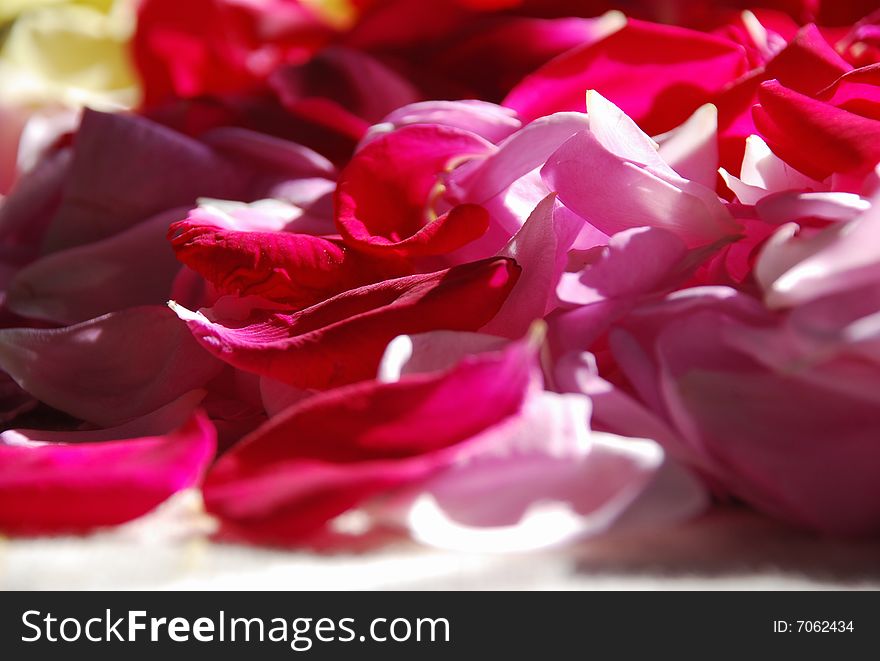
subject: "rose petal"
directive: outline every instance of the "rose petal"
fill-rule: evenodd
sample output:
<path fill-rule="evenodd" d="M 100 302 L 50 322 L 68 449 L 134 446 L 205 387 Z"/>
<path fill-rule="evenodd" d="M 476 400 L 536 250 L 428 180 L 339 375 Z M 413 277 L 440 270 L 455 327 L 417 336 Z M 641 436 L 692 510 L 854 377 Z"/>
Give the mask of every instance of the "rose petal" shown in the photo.
<path fill-rule="evenodd" d="M 223 457 L 208 475 L 204 490 L 207 509 L 223 521 L 228 534 L 249 539 L 287 543 L 300 541 L 324 527 L 333 518 L 381 492 L 424 478 L 452 460 L 456 445 L 518 411 L 531 379 L 532 364 L 521 343 L 502 353 L 467 360 L 448 373 L 410 376 L 393 383 L 368 382 L 317 394 L 271 420 Z"/>
<path fill-rule="evenodd" d="M 399 108 L 390 113 L 379 123 L 371 127 L 361 143 L 361 147 L 384 134 L 405 126 L 417 124 L 429 124 L 447 126 L 463 130 L 477 135 L 491 143 L 497 143 L 506 138 L 523 126 L 514 111 L 495 104 L 473 99 L 454 101 L 427 101 L 410 104 Z"/>
<path fill-rule="evenodd" d="M 585 424 L 589 414 L 584 396 L 543 393 L 529 401 L 522 414 L 471 441 L 468 460 L 440 472 L 394 499 L 409 499 L 407 523 L 411 533 L 418 541 L 439 547 L 472 552 L 518 552 L 548 548 L 601 534 L 612 528 L 656 478 L 665 460 L 663 451 L 655 442 L 586 431 Z M 685 519 L 706 507 L 706 497 L 691 477 L 688 487 L 653 504 L 653 524 Z"/>
<path fill-rule="evenodd" d="M 327 123 L 327 116 L 321 117 L 309 112 L 309 101 L 316 99 L 333 103 L 342 111 L 362 120 L 364 125 L 374 124 L 396 109 L 419 100 L 421 96 L 413 84 L 375 58 L 361 51 L 338 46 L 333 46 L 322 50 L 305 64 L 280 68 L 271 75 L 270 83 L 287 109 L 293 113 L 323 123 Z M 336 123 L 330 123 L 331 127 L 342 128 Z"/>
<path fill-rule="evenodd" d="M 745 50 L 736 43 L 723 38 L 677 27 L 648 23 L 629 19 L 625 27 L 599 42 L 574 49 L 558 57 L 523 80 L 505 99 L 504 104 L 514 109 L 527 121 L 559 111 L 582 109 L 584 90 L 595 89 L 621 108 L 650 134 L 657 134 L 679 125 L 701 105 L 709 101 L 712 95 L 747 71 L 748 59 Z"/>
<path fill-rule="evenodd" d="M 501 252 L 500 256 L 512 258 L 522 267 L 523 273 L 496 316 L 485 326 L 484 332 L 511 338 L 522 337 L 535 319 L 541 319 L 556 306 L 555 290 L 567 262 L 568 252 L 583 224 L 580 219 L 564 212 L 557 213 L 560 209 L 555 195 L 550 195 L 539 204 L 522 227 Z"/>
<path fill-rule="evenodd" d="M 222 365 L 199 347 L 183 324 L 164 307 L 140 307 L 112 313 L 80 324 L 58 329 L 17 328 L 0 330 L 0 365 L 22 388 L 50 406 L 100 426 L 115 425 L 144 415 L 176 399 L 186 392 L 201 387 L 220 371 Z"/>
<path fill-rule="evenodd" d="M 866 175 L 880 161 L 880 121 L 863 117 L 812 98 L 787 88 L 775 80 L 761 84 L 758 94 L 759 104 L 753 111 L 755 123 L 775 153 L 797 169 L 809 176 L 821 180 L 835 173 Z"/>
<path fill-rule="evenodd" d="M 204 214 L 198 213 L 172 225 L 168 230 L 168 237 L 178 260 L 200 274 L 222 294 L 252 295 L 287 304 L 295 308 L 308 307 L 343 291 L 405 272 L 406 268 L 402 263 L 394 274 L 393 263 L 387 264 L 361 256 L 338 241 L 303 234 L 228 230 L 203 221 Z"/>
<path fill-rule="evenodd" d="M 86 321 L 104 314 L 139 305 L 161 305 L 168 299 L 173 281 L 180 268 L 164 239 L 169 223 L 186 213 L 186 209 L 172 209 L 107 239 L 50 254 L 35 261 L 17 273 L 7 289 L 7 304 L 11 310 L 26 317 L 68 324 Z"/>
<path fill-rule="evenodd" d="M 473 134 L 447 127 L 432 125 L 405 127 L 376 139 L 361 149 L 341 174 L 336 194 L 337 226 L 346 243 L 359 250 L 378 255 L 416 256 L 447 253 L 466 244 L 482 235 L 488 226 L 488 218 L 485 210 L 473 205 L 462 205 L 437 218 L 431 218 L 431 196 L 440 175 L 454 159 L 482 154 L 492 149 L 491 145 Z"/>
<path fill-rule="evenodd" d="M 214 454 L 215 440 L 213 427 L 203 415 L 197 414 L 168 435 L 72 443 L 69 433 L 60 443 L 43 433 L 40 442 L 28 442 L 26 432 L 5 432 L 0 450 L 0 529 L 16 534 L 41 534 L 73 531 L 82 532 L 96 527 L 120 524 L 149 512 L 173 494 L 198 483 Z M 15 443 L 8 443 L 11 435 Z"/>
<path fill-rule="evenodd" d="M 714 105 L 707 104 L 697 109 L 687 121 L 673 130 L 654 138 L 658 144 L 660 157 L 684 178 L 694 181 L 711 189 L 715 189 L 719 158 L 717 133 L 718 129 L 718 112 Z"/>
<path fill-rule="evenodd" d="M 433 331 L 428 333 L 398 336 L 388 344 L 379 367 L 377 379 L 382 382 L 395 382 L 405 375 L 421 373 L 438 372 L 450 369 L 456 364 L 468 356 L 499 350 L 508 342 L 503 338 L 488 334 L 452 331 Z"/>
<path fill-rule="evenodd" d="M 675 233 L 691 247 L 711 242 L 736 232 L 737 226 L 712 190 L 683 178 L 672 170 L 660 157 L 649 138 L 638 130 L 627 117 L 595 92 L 588 95 L 590 130 L 576 134 L 554 153 L 542 170 L 542 177 L 550 189 L 558 193 L 560 201 L 595 227 L 609 235 L 628 228 L 644 226 L 660 227 Z M 603 172 L 603 177 L 593 176 L 597 172 Z"/>
<path fill-rule="evenodd" d="M 207 136 L 214 146 L 200 142 L 143 118 L 131 115 L 101 113 L 86 110 L 75 138 L 73 159 L 61 204 L 48 229 L 43 246 L 49 252 L 80 245 L 105 238 L 170 208 L 193 205 L 198 197 L 212 197 L 250 201 L 267 195 L 278 185 L 294 176 L 312 176 L 332 172 L 332 166 L 324 159 L 306 149 L 280 140 L 238 129 L 220 129 Z"/>
<path fill-rule="evenodd" d="M 495 315 L 519 276 L 520 269 L 512 260 L 494 258 L 433 273 L 415 275 L 370 285 L 346 292 L 302 311 L 292 313 L 257 311 L 241 319 L 212 320 L 212 311 L 194 313 L 173 304 L 175 310 L 186 322 L 193 334 L 208 351 L 234 366 L 269 377 L 299 388 L 325 388 L 375 377 L 385 347 L 396 335 L 442 329 L 477 331 Z"/>

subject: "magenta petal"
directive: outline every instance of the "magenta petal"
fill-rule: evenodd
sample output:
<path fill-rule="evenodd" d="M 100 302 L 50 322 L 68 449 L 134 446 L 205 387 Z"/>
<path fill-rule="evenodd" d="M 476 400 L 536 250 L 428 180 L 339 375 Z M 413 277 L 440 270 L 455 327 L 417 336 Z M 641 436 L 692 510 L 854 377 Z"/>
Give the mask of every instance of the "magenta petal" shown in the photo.
<path fill-rule="evenodd" d="M 199 347 L 184 324 L 165 307 L 141 307 L 113 313 L 76 325 L 58 329 L 17 328 L 0 330 L 0 366 L 25 390 L 50 406 L 100 426 L 115 425 L 144 415 L 178 398 L 184 393 L 201 387 L 220 371 L 222 364 Z"/>
<path fill-rule="evenodd" d="M 833 82 L 852 68 L 828 42 L 816 25 L 810 24 L 801 28 L 785 47 L 767 64 L 765 77 L 779 79 L 784 85 L 804 94 L 814 95 Z"/>
<path fill-rule="evenodd" d="M 712 95 L 747 71 L 748 59 L 745 50 L 737 44 L 724 38 L 678 27 L 629 20 L 624 28 L 600 41 L 572 49 L 525 78 L 505 99 L 504 104 L 518 111 L 524 119 L 530 120 L 559 111 L 582 109 L 584 91 L 594 88 L 619 106 L 647 131 L 653 134 L 672 129 L 683 121 L 698 107 L 709 100 Z"/>
<path fill-rule="evenodd" d="M 520 342 L 503 352 L 469 359 L 447 373 L 409 376 L 394 383 L 367 382 L 318 394 L 292 407 L 254 432 L 217 463 L 207 478 L 204 490 L 208 510 L 222 519 L 230 534 L 254 540 L 294 543 L 323 528 L 333 518 L 384 491 L 420 480 L 452 461 L 459 444 L 518 411 L 532 379 L 533 350 Z M 462 408 L 462 400 L 472 404 Z"/>
<path fill-rule="evenodd" d="M 116 525 L 146 514 L 175 493 L 198 483 L 215 452 L 215 435 L 213 427 L 204 415 L 196 414 L 175 430 L 164 436 L 153 436 L 96 442 L 71 442 L 70 434 L 63 435 L 60 443 L 49 433 L 42 434 L 38 443 L 29 441 L 27 432 L 4 432 L 0 451 L 0 529 L 17 534 L 41 534 L 71 531 L 79 532 L 102 526 Z"/>
<path fill-rule="evenodd" d="M 834 173 L 865 175 L 880 161 L 880 121 L 859 115 L 796 92 L 773 80 L 762 84 L 758 93 L 759 104 L 753 110 L 755 124 L 775 153 L 800 171 L 816 179 L 823 179 Z"/>

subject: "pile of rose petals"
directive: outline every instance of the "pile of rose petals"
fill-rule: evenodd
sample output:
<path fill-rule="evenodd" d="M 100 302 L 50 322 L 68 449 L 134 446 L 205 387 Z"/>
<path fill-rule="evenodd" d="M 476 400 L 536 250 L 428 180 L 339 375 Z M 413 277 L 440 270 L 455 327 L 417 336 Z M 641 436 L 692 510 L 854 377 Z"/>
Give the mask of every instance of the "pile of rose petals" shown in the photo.
<path fill-rule="evenodd" d="M 83 109 L 72 131 L 36 107 L 18 107 L 0 161 L 19 163 L 0 207 L 0 533 L 15 535 L 85 532 L 140 517 L 183 489 L 199 488 L 221 538 L 282 545 L 331 545 L 388 533 L 447 548 L 504 551 L 536 549 L 638 526 L 673 525 L 721 503 L 740 503 L 794 527 L 841 536 L 880 535 L 880 15 L 874 2 L 807 0 L 700 2 L 317 0 L 141 0 L 130 51 L 143 99 L 134 111 Z"/>

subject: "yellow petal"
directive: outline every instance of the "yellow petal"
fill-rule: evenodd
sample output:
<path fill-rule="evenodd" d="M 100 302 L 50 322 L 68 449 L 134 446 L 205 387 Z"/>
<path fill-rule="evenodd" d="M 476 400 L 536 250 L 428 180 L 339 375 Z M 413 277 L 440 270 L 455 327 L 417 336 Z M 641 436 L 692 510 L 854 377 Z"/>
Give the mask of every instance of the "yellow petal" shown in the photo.
<path fill-rule="evenodd" d="M 109 3 L 105 0 L 86 2 L 55 4 L 23 13 L 14 21 L 0 50 L 0 101 L 33 104 L 59 102 L 69 106 L 87 104 L 107 107 L 128 106 L 137 101 L 137 85 L 128 50 L 128 42 L 135 26 L 131 2 Z"/>

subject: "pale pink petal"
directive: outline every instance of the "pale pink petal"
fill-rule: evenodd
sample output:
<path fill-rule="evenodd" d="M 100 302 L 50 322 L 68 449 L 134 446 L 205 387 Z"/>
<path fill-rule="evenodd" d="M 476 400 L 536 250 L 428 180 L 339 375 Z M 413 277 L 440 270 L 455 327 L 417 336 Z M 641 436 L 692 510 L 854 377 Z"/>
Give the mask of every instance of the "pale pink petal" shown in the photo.
<path fill-rule="evenodd" d="M 607 246 L 594 249 L 590 260 L 583 269 L 577 272 L 563 274 L 556 293 L 563 302 L 584 305 L 597 302 L 604 299 L 640 295 L 657 291 L 670 286 L 684 265 L 687 250 L 684 244 L 675 234 L 659 228 L 643 227 L 620 232 L 611 237 Z"/>
<path fill-rule="evenodd" d="M 876 247 L 880 241 L 880 207 L 875 200 L 872 208 L 850 222 L 834 224 L 818 233 L 800 237 L 796 226 L 786 225 L 777 232 L 765 246 L 756 264 L 755 273 L 765 292 L 765 299 L 770 307 L 787 307 L 823 296 L 876 282 L 880 272 L 880 256 Z"/>
<path fill-rule="evenodd" d="M 492 143 L 497 143 L 521 128 L 522 124 L 513 110 L 484 101 L 468 99 L 457 101 L 427 101 L 410 104 L 393 111 L 379 123 L 371 127 L 359 146 L 363 146 L 383 134 L 404 126 L 415 124 L 435 124 L 449 126 L 471 132 Z"/>
<path fill-rule="evenodd" d="M 456 201 L 480 204 L 489 212 L 491 220 L 489 229 L 485 235 L 454 254 L 457 261 L 466 261 L 483 257 L 501 250 L 519 229 L 535 208 L 550 192 L 540 177 L 540 168 L 551 154 L 566 140 L 589 125 L 587 117 L 582 113 L 558 113 L 552 116 L 538 119 L 503 141 L 495 152 L 483 158 L 476 158 L 456 168 L 446 178 L 448 197 Z"/>
<path fill-rule="evenodd" d="M 447 178 L 447 183 L 453 196 L 463 202 L 483 203 L 501 193 L 517 180 L 543 164 L 557 148 L 573 135 L 589 128 L 589 120 L 584 113 L 558 113 L 534 121 L 499 144 L 497 150 L 481 159 L 475 159 L 454 170 Z"/>
<path fill-rule="evenodd" d="M 545 392 L 530 398 L 520 413 L 471 440 L 456 463 L 377 508 L 402 509 L 411 535 L 421 542 L 441 547 L 473 552 L 516 552 L 551 547 L 607 532 L 650 485 L 665 461 L 663 451 L 652 441 L 592 432 L 588 430 L 589 400 L 581 395 L 561 395 Z M 705 508 L 706 499 L 691 477 L 691 488 L 662 503 L 654 503 L 658 523 L 685 519 Z"/>
<path fill-rule="evenodd" d="M 849 221 L 871 208 L 870 202 L 856 194 L 840 192 L 820 192 L 810 193 L 791 191 L 766 195 L 755 204 L 755 210 L 759 218 L 771 224 L 778 225 L 791 221 L 806 219 L 820 219 L 838 222 Z"/>
<path fill-rule="evenodd" d="M 405 375 L 422 373 L 439 372 L 447 370 L 466 357 L 499 350 L 507 343 L 506 339 L 492 335 L 477 333 L 454 331 L 434 331 L 426 333 L 399 336 L 390 342 L 381 361 L 377 379 L 382 382 L 395 382 Z"/>
<path fill-rule="evenodd" d="M 551 195 L 540 202 L 521 228 L 498 256 L 514 258 L 524 271 L 498 313 L 482 330 L 486 333 L 512 338 L 522 337 L 535 319 L 541 319 L 556 306 L 555 290 L 566 265 L 568 252 L 583 224 L 580 219 L 566 213 L 555 213 L 559 207 L 555 195 Z"/>
<path fill-rule="evenodd" d="M 691 247 L 718 240 L 737 231 L 737 225 L 712 189 L 680 177 L 661 159 L 652 141 L 615 108 L 595 93 L 590 94 L 590 130 L 581 132 L 571 138 L 551 156 L 542 170 L 542 175 L 547 186 L 558 193 L 560 201 L 595 227 L 609 235 L 625 229 L 646 226 L 662 227 L 675 233 Z M 618 125 L 626 130 L 615 131 Z"/>
<path fill-rule="evenodd" d="M 741 179 L 748 185 L 762 188 L 770 192 L 778 192 L 786 190 L 823 190 L 823 184 L 797 171 L 773 153 L 764 141 L 757 134 L 747 137 L 746 144 L 746 149 L 742 164 Z"/>
<path fill-rule="evenodd" d="M 332 194 L 335 189 L 335 182 L 324 179 L 309 179 L 289 182 L 300 189 L 293 193 L 300 198 L 296 201 L 268 198 L 249 203 L 212 199 L 200 199 L 198 207 L 190 211 L 190 217 L 194 220 L 224 228 L 237 231 L 275 232 L 284 231 L 316 235 L 331 235 L 336 233 L 332 210 Z"/>
<path fill-rule="evenodd" d="M 314 391 L 298 388 L 262 375 L 259 379 L 261 399 L 266 412 L 271 418 L 277 415 L 287 408 L 313 395 Z"/>
<path fill-rule="evenodd" d="M 718 111 L 711 103 L 699 108 L 685 123 L 673 130 L 654 138 L 658 144 L 660 157 L 683 177 L 703 185 L 710 189 L 715 189 L 719 158 L 718 133 Z"/>

